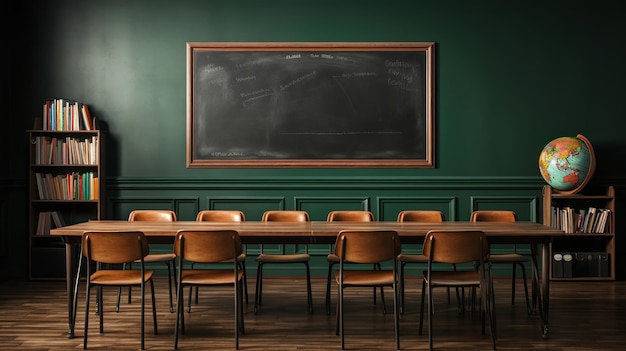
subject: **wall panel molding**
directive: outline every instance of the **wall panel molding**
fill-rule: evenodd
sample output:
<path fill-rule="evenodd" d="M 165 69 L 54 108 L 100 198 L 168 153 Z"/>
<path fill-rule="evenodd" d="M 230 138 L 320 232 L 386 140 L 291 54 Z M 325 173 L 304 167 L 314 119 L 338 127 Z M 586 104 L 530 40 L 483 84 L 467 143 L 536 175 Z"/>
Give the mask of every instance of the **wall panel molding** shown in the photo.
<path fill-rule="evenodd" d="M 537 222 L 538 218 L 537 219 L 538 210 L 538 202 L 543 199 L 530 196 L 472 196 L 470 200 L 470 205 L 471 211 L 487 209 L 508 209 L 515 210 L 518 216 L 518 220 Z M 520 211 L 515 209 L 524 209 L 526 206 L 526 211 Z"/>
<path fill-rule="evenodd" d="M 391 176 L 322 176 L 318 177 L 286 176 L 270 176 L 266 177 L 253 177 L 239 178 L 235 177 L 221 178 L 171 178 L 107 177 L 107 189 L 114 190 L 154 190 L 175 188 L 180 189 L 199 189 L 207 190 L 229 188 L 233 187 L 240 190 L 258 189 L 263 190 L 278 188 L 283 189 L 315 189 L 319 188 L 332 189 L 369 189 L 373 187 L 381 189 L 428 189 L 432 188 L 445 189 L 465 189 L 469 188 L 482 189 L 494 189 L 501 188 L 530 189 L 539 188 L 546 183 L 541 177 L 421 177 Z"/>
<path fill-rule="evenodd" d="M 443 212 L 446 220 L 450 220 L 456 218 L 456 213 L 457 201 L 456 197 L 450 196 L 413 196 L 397 197 L 381 196 L 376 198 L 377 210 L 379 216 L 378 220 L 385 221 L 393 221 L 397 220 L 397 214 L 402 210 L 439 210 Z"/>
<path fill-rule="evenodd" d="M 173 197 L 143 196 L 121 197 L 109 197 L 105 199 L 107 204 L 106 211 L 106 215 L 107 219 L 126 219 L 131 211 L 135 209 L 165 209 L 175 211 L 179 220 L 190 220 L 194 220 L 195 216 L 191 219 L 182 214 L 197 213 L 199 208 L 199 198 L 187 196 Z"/>

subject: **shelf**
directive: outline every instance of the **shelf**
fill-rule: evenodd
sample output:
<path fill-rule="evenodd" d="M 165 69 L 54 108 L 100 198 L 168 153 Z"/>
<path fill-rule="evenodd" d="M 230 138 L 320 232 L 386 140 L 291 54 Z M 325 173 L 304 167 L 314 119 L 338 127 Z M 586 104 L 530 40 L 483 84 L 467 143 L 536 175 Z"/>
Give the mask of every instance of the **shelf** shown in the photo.
<path fill-rule="evenodd" d="M 54 221 L 67 225 L 85 221 L 91 219 L 101 219 L 104 215 L 104 162 L 103 158 L 104 142 L 103 133 L 98 130 L 61 131 L 31 130 L 27 132 L 29 137 L 29 231 L 28 235 L 29 247 L 29 278 L 33 280 L 50 280 L 65 279 L 65 245 L 62 240 L 45 234 L 48 230 L 58 226 Z M 51 212 L 50 216 L 45 212 Z"/>
<path fill-rule="evenodd" d="M 599 209 L 606 209 L 610 211 L 607 221 L 602 233 L 584 232 L 568 233 L 562 237 L 555 238 L 550 245 L 550 254 L 552 258 L 552 263 L 550 269 L 550 279 L 557 281 L 614 281 L 616 276 L 615 239 L 616 235 L 615 220 L 615 192 L 613 186 L 609 186 L 603 189 L 589 189 L 587 194 L 561 194 L 553 193 L 551 187 L 543 186 L 543 222 L 547 225 L 558 227 L 553 221 L 553 212 L 555 208 L 559 210 L 570 207 L 572 213 L 580 213 L 592 207 Z M 562 257 L 572 255 L 566 260 Z"/>

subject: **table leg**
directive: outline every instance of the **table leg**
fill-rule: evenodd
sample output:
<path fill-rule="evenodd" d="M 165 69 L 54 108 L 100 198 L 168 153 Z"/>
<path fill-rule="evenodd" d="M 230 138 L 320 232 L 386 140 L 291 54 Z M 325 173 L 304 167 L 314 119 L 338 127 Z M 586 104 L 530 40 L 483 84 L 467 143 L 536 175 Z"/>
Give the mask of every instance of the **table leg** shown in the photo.
<path fill-rule="evenodd" d="M 542 326 L 541 324 L 542 338 L 549 338 L 548 329 L 549 294 L 549 283 L 550 285 L 549 268 L 550 260 L 549 247 L 549 243 L 542 243 L 541 246 L 541 274 L 539 274 L 537 259 L 537 252 L 536 245 L 531 245 L 531 255 L 533 275 L 533 286 L 537 285 L 537 300 L 538 310 L 541 320 Z"/>
<path fill-rule="evenodd" d="M 551 262 L 550 247 L 549 243 L 545 242 L 542 245 L 542 295 L 543 293 L 541 304 L 543 310 L 542 313 L 542 338 L 549 338 L 548 325 L 549 307 L 550 285 L 550 281 L 549 270 Z"/>
<path fill-rule="evenodd" d="M 67 293 L 68 315 L 68 330 L 67 334 L 68 338 L 73 338 L 74 336 L 75 313 L 74 294 L 75 287 L 74 284 L 74 269 L 75 263 L 76 245 L 72 243 L 66 242 L 66 285 Z"/>

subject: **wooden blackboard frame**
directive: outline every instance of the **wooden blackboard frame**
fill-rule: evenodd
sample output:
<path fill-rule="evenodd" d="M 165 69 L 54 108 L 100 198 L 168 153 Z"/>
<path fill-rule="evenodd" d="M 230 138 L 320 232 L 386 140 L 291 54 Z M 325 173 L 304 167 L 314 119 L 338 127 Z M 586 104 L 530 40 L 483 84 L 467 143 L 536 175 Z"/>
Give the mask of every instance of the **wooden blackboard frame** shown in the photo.
<path fill-rule="evenodd" d="M 188 42 L 186 46 L 187 51 L 186 80 L 186 115 L 187 119 L 186 142 L 186 168 L 235 167 L 396 167 L 434 168 L 434 43 L 430 42 L 232 42 Z M 231 73 L 223 62 L 210 62 L 212 55 L 229 55 L 229 53 L 240 55 L 265 53 L 282 55 L 286 57 L 311 56 L 339 57 L 344 56 L 349 59 L 353 55 L 380 55 L 381 69 L 387 76 L 384 89 L 397 89 L 392 85 L 409 86 L 407 79 L 411 84 L 411 89 L 406 88 L 404 94 L 410 90 L 419 91 L 420 97 L 410 101 L 413 105 L 410 118 L 414 120 L 405 127 L 400 125 L 401 133 L 410 133 L 417 141 L 416 146 L 420 151 L 413 155 L 396 157 L 392 145 L 390 151 L 391 157 L 361 155 L 357 158 L 339 156 L 321 153 L 311 157 L 288 157 L 260 156 L 248 157 L 244 154 L 229 151 L 228 146 L 222 146 L 217 137 L 205 137 L 200 131 L 200 126 L 218 125 L 212 109 L 205 107 L 215 101 L 215 97 L 206 98 L 197 86 L 206 90 L 206 86 L 200 85 L 201 74 L 206 77 L 207 72 L 221 70 Z M 224 119 L 229 119 L 236 116 L 220 116 L 221 130 L 212 131 L 237 138 L 238 128 L 224 128 Z M 390 61 L 385 55 L 400 55 L 402 54 L 419 56 L 419 62 Z M 415 71 L 419 68 L 419 74 L 408 77 L 406 68 Z M 253 61 L 238 61 L 233 66 L 241 67 Z M 223 147 L 224 152 L 204 152 L 199 149 L 219 150 Z M 224 78 L 220 78 L 222 84 L 220 90 L 228 84 Z M 257 62 L 263 61 L 256 56 L 249 59 Z M 266 88 L 266 95 L 271 95 L 271 90 Z M 231 74 L 228 79 L 234 79 Z M 289 83 L 299 83 L 293 80 Z M 335 133 L 341 138 L 341 133 Z M 338 144 L 344 140 L 338 139 Z M 359 74 L 353 72 L 349 75 Z"/>

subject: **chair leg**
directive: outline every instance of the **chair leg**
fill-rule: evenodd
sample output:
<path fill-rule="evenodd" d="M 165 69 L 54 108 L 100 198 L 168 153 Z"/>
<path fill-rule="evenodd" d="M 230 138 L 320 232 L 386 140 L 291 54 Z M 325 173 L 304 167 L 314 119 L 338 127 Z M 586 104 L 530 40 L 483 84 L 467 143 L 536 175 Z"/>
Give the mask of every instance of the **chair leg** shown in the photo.
<path fill-rule="evenodd" d="M 490 272 L 490 282 L 489 280 L 490 288 L 490 303 L 491 301 L 490 311 L 492 319 L 491 327 L 492 333 L 492 338 L 494 351 L 495 351 L 495 341 L 497 338 L 497 330 L 496 313 L 495 294 L 493 284 L 493 278 Z"/>
<path fill-rule="evenodd" d="M 173 296 L 172 289 L 173 291 L 172 276 L 172 271 L 174 270 L 172 266 L 174 265 L 173 262 L 165 262 L 166 267 L 167 265 L 168 277 L 168 284 L 169 300 L 170 304 L 169 308 L 171 313 L 175 312 L 174 311 L 173 300 Z"/>
<path fill-rule="evenodd" d="M 75 278 L 74 286 L 73 291 L 73 307 L 72 309 L 73 313 L 71 321 L 72 325 L 75 325 L 76 319 L 76 314 L 78 303 L 78 291 L 82 266 L 83 258 L 82 252 L 79 258 L 77 270 Z"/>
<path fill-rule="evenodd" d="M 335 316 L 336 314 L 336 329 L 335 331 L 337 336 L 341 335 L 340 334 L 340 322 L 339 318 L 340 314 L 340 306 L 339 299 L 340 301 L 339 295 L 340 285 L 337 285 L 337 296 L 336 311 Z"/>
<path fill-rule="evenodd" d="M 514 305 L 515 303 L 515 295 L 516 275 L 516 264 L 512 264 L 512 268 L 511 281 L 512 279 L 511 286 L 511 305 Z"/>
<path fill-rule="evenodd" d="M 400 313 L 404 315 L 405 291 L 404 269 L 405 268 L 406 262 L 402 262 L 400 265 Z"/>
<path fill-rule="evenodd" d="M 338 299 L 338 314 L 337 312 L 338 320 L 339 332 L 341 340 L 341 349 L 345 351 L 344 332 L 344 304 L 343 287 L 339 286 Z"/>
<path fill-rule="evenodd" d="M 154 335 L 158 335 L 157 317 L 156 308 L 156 302 L 154 284 L 153 280 L 150 280 L 151 295 L 152 301 L 153 319 L 153 323 Z"/>
<path fill-rule="evenodd" d="M 247 276 L 245 262 L 240 262 L 239 264 L 243 274 L 243 287 L 245 299 L 246 306 L 249 302 L 249 298 L 247 282 Z M 197 285 L 195 288 L 195 303 L 198 304 L 199 294 L 199 288 Z M 191 297 L 190 295 L 190 300 L 188 304 L 187 312 L 190 313 L 191 311 Z M 192 264 L 192 269 L 193 267 L 193 262 Z"/>
<path fill-rule="evenodd" d="M 254 314 L 257 314 L 258 308 L 262 303 L 262 279 L 263 263 L 258 263 L 257 272 L 257 276 L 255 293 L 255 297 Z"/>
<path fill-rule="evenodd" d="M 530 301 L 528 290 L 526 275 L 525 268 L 524 264 L 519 264 L 521 270 L 524 287 L 524 289 L 526 304 L 528 314 L 532 314 L 532 307 Z"/>
<path fill-rule="evenodd" d="M 86 295 L 85 310 L 84 331 L 83 349 L 87 349 L 88 332 L 89 312 L 89 304 L 91 288 L 91 285 L 89 281 L 89 276 L 87 276 L 86 289 Z"/>
<path fill-rule="evenodd" d="M 490 270 L 488 273 L 488 285 L 486 303 L 487 308 L 486 310 L 489 321 L 490 331 L 492 343 L 492 347 L 493 351 L 497 350 L 496 349 L 497 329 L 495 306 L 495 299 L 493 283 L 493 278 L 492 273 Z"/>
<path fill-rule="evenodd" d="M 425 308 L 424 310 L 425 302 L 426 286 L 426 282 L 424 279 L 422 282 L 422 292 L 421 296 L 420 313 L 419 332 L 420 337 L 423 333 L 423 319 Z"/>
<path fill-rule="evenodd" d="M 237 314 L 238 322 L 238 326 L 241 334 L 245 334 L 244 313 L 243 306 L 243 302 L 242 293 L 243 295 L 241 284 L 238 285 L 238 290 L 237 301 L 239 302 L 238 315 Z"/>
<path fill-rule="evenodd" d="M 393 300 L 394 316 L 394 327 L 396 343 L 396 349 L 400 351 L 400 340 L 399 319 L 399 313 L 398 292 L 398 284 L 397 282 L 393 284 L 393 290 L 394 296 Z"/>
<path fill-rule="evenodd" d="M 179 325 L 184 328 L 184 323 L 185 322 L 181 323 L 182 318 L 184 318 L 183 307 L 182 288 L 180 282 L 177 285 L 177 294 L 176 313 L 175 328 L 174 335 L 175 333 L 174 347 L 175 351 L 178 347 L 178 341 L 179 329 L 180 329 Z"/>
<path fill-rule="evenodd" d="M 328 271 L 327 281 L 326 290 L 326 296 L 325 301 L 326 311 L 327 315 L 330 315 L 330 298 L 331 300 L 330 292 L 330 288 L 332 276 L 332 269 L 335 263 L 336 262 L 329 262 Z"/>
<path fill-rule="evenodd" d="M 128 287 L 128 304 L 132 303 L 131 302 L 132 287 Z M 128 262 L 128 267 L 127 269 L 132 269 L 132 262 L 130 262 L 129 264 Z M 126 265 L 125 267 L 124 265 L 124 269 L 126 269 Z"/>
<path fill-rule="evenodd" d="M 245 262 L 241 262 L 240 265 L 241 271 L 242 269 L 243 287 L 245 299 L 245 303 L 247 306 L 248 302 L 248 293 L 247 280 L 247 276 Z M 197 302 L 197 289 L 196 291 L 196 304 Z"/>
<path fill-rule="evenodd" d="M 242 312 L 242 300 L 241 296 L 242 292 L 242 288 L 239 283 L 235 283 L 235 341 L 235 349 L 239 351 L 239 335 L 241 331 L 243 334 L 243 320 L 241 310 Z"/>
<path fill-rule="evenodd" d="M 118 287 L 118 290 L 117 299 L 115 312 L 119 312 L 120 307 L 120 303 L 122 291 L 122 287 Z M 122 268 L 123 270 L 127 269 L 127 264 L 125 263 Z M 129 304 L 130 302 L 130 296 L 129 297 Z M 129 289 L 130 291 L 130 286 Z M 128 293 L 130 294 L 130 292 Z"/>
<path fill-rule="evenodd" d="M 262 304 L 263 267 L 263 263 L 259 263 L 257 270 L 257 276 L 255 294 L 255 300 L 254 313 L 257 314 L 259 308 Z M 307 297 L 308 309 L 309 313 L 313 313 L 313 307 L 312 290 L 310 268 L 308 262 L 303 262 L 305 266 L 307 279 Z"/>
<path fill-rule="evenodd" d="M 307 295 L 308 309 L 309 313 L 313 313 L 313 305 L 312 294 L 311 279 L 310 268 L 308 262 L 305 262 L 306 273 L 307 277 Z"/>
<path fill-rule="evenodd" d="M 100 305 L 100 310 L 98 315 L 99 317 L 99 330 L 100 334 L 104 334 L 103 322 L 104 316 L 103 318 L 104 313 L 103 302 L 103 290 L 102 286 L 97 286 L 97 300 L 99 307 Z"/>
<path fill-rule="evenodd" d="M 190 286 L 189 289 L 188 304 L 187 309 L 187 313 L 190 313 L 191 311 L 192 298 L 192 294 L 194 290 L 194 286 Z M 195 291 L 197 295 L 198 293 L 199 286 L 195 286 Z M 197 299 L 196 300 L 197 302 Z"/>
<path fill-rule="evenodd" d="M 385 303 L 384 290 L 382 286 L 380 288 L 380 296 L 381 302 L 383 306 L 383 314 L 387 314 L 386 305 Z M 375 304 L 376 306 L 376 289 L 374 286 L 373 291 L 374 306 Z M 375 265 L 374 263 L 374 269 L 377 270 L 375 269 L 381 270 L 381 266 L 380 263 L 376 263 Z"/>
<path fill-rule="evenodd" d="M 433 301 L 433 295 L 432 297 L 433 290 L 432 286 L 428 283 L 428 323 L 429 345 L 429 349 L 433 351 L 433 326 L 432 326 L 434 302 Z"/>

